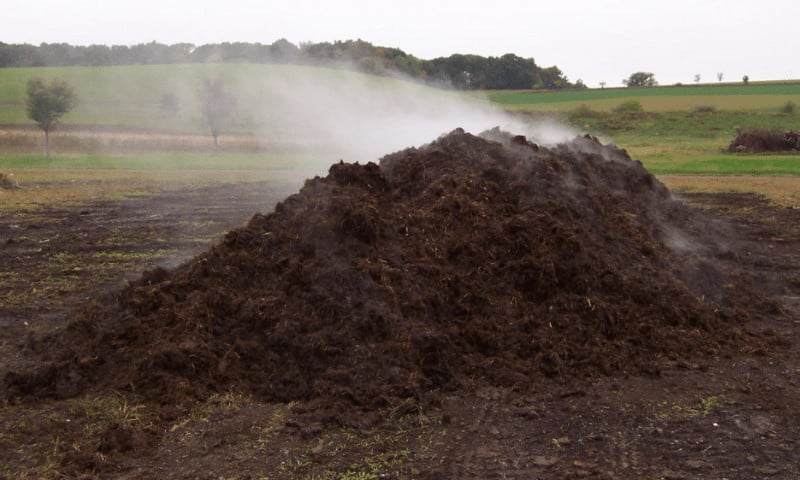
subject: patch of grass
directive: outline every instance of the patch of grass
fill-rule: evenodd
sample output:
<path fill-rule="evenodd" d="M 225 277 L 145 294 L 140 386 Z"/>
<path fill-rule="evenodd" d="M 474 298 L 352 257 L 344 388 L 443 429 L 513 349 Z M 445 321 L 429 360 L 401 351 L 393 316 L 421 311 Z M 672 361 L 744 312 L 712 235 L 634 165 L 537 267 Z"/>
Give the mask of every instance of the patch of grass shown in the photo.
<path fill-rule="evenodd" d="M 143 252 L 117 251 L 103 252 L 96 252 L 91 255 L 97 261 L 120 263 L 124 263 L 136 261 L 156 259 L 166 256 L 171 252 L 167 250 L 160 249 L 158 250 Z"/>
<path fill-rule="evenodd" d="M 653 112 L 648 110 L 634 117 L 618 113 L 599 112 L 595 115 L 581 119 L 577 127 L 583 129 L 585 124 L 590 133 L 614 137 L 617 142 L 621 144 L 648 142 L 663 144 L 668 142 L 693 140 L 714 141 L 716 150 L 725 147 L 735 138 L 738 130 L 760 129 L 785 131 L 796 129 L 799 118 L 793 115 L 777 115 L 773 113 L 757 112 L 739 112 L 719 111 L 712 113 L 699 113 L 691 111 L 677 112 Z"/>
<path fill-rule="evenodd" d="M 122 154 L 118 155 L 98 154 L 54 154 L 48 158 L 41 154 L 7 154 L 0 157 L 0 167 L 7 171 L 15 171 L 14 169 L 128 170 L 143 171 L 230 171 L 266 172 L 280 170 L 291 170 L 314 166 L 314 160 L 305 154 L 257 153 L 227 153 L 219 155 L 211 153 L 155 153 L 151 154 Z M 23 186 L 24 179 L 17 173 L 17 178 Z"/>
<path fill-rule="evenodd" d="M 11 306 L 25 305 L 31 302 L 31 296 L 27 294 L 18 292 L 12 292 L 0 293 L 0 300 L 3 304 Z"/>
<path fill-rule="evenodd" d="M 107 199 L 121 199 L 131 196 L 149 195 L 189 188 L 197 188 L 226 184 L 260 181 L 272 181 L 282 189 L 291 184 L 301 185 L 304 179 L 319 173 L 307 170 L 300 164 L 300 170 L 293 170 L 294 165 L 288 161 L 281 167 L 273 164 L 274 169 L 223 169 L 224 159 L 218 159 L 219 169 L 205 169 L 169 170 L 116 168 L 110 169 L 70 168 L 68 164 L 57 166 L 44 166 L 40 168 L 18 168 L 14 170 L 22 188 L 11 191 L 0 190 L 0 212 L 21 213 L 30 210 L 35 211 L 47 206 L 75 205 L 91 201 Z M 0 165 L 15 158 L 11 156 L 0 156 Z"/>
<path fill-rule="evenodd" d="M 493 102 L 512 110 L 550 110 L 569 111 L 584 103 L 596 111 L 609 111 L 622 100 L 632 98 L 639 99 L 646 111 L 689 111 L 697 104 L 710 105 L 723 110 L 753 109 L 768 110 L 775 110 L 788 100 L 796 102 L 800 97 L 800 81 L 743 85 L 739 84 L 667 86 L 640 88 L 616 88 L 558 91 L 496 91 L 486 92 L 487 97 Z"/>
<path fill-rule="evenodd" d="M 707 192 L 714 193 L 745 192 L 754 192 L 765 196 L 778 205 L 789 207 L 800 207 L 800 176 L 786 176 L 778 177 L 761 175 L 757 176 L 745 175 L 730 176 L 724 175 L 658 175 L 659 180 L 667 186 L 672 192 Z"/>
<path fill-rule="evenodd" d="M 613 110 L 616 113 L 628 114 L 631 113 L 639 113 L 644 111 L 641 102 L 637 99 L 629 99 L 622 102 L 616 106 Z"/>
<path fill-rule="evenodd" d="M 146 422 L 148 414 L 146 405 L 133 405 L 125 398 L 119 395 L 111 394 L 111 395 L 81 398 L 70 401 L 69 409 L 74 418 L 82 424 L 87 435 L 93 435 L 102 430 L 105 426 L 112 424 L 124 427 L 136 427 Z"/>
<path fill-rule="evenodd" d="M 675 403 L 671 404 L 662 403 L 656 413 L 656 417 L 663 420 L 676 418 L 681 419 L 686 419 L 699 417 L 708 415 L 719 408 L 720 404 L 720 398 L 715 396 L 704 397 L 698 398 L 696 403 L 692 404 Z"/>
<path fill-rule="evenodd" d="M 694 96 L 672 97 L 667 96 L 659 97 L 637 97 L 646 111 L 663 113 L 678 112 L 692 112 L 698 104 L 706 105 L 714 108 L 718 111 L 739 112 L 777 113 L 787 100 L 800 101 L 800 96 L 749 95 L 747 96 L 712 96 L 698 97 Z M 552 111 L 567 112 L 582 104 L 586 105 L 592 109 L 601 112 L 611 112 L 615 106 L 619 104 L 621 99 L 611 99 L 607 100 L 601 100 L 573 102 L 546 103 L 530 105 L 514 105 L 502 107 L 517 111 Z"/>
<path fill-rule="evenodd" d="M 574 122 L 574 121 L 585 118 L 597 117 L 599 113 L 587 105 L 586 104 L 582 104 L 570 111 L 568 114 L 569 119 Z"/>
<path fill-rule="evenodd" d="M 340 474 L 336 477 L 339 480 L 376 480 L 382 477 L 378 473 L 368 472 L 359 472 L 347 471 L 347 472 Z"/>
<path fill-rule="evenodd" d="M 653 157 L 643 156 L 641 160 L 647 169 L 654 174 L 690 174 L 695 175 L 704 174 L 741 175 L 800 175 L 800 155 L 753 155 L 731 154 L 711 154 L 687 152 L 670 158 L 665 156 Z"/>
<path fill-rule="evenodd" d="M 51 259 L 63 263 L 71 263 L 77 260 L 77 255 L 73 253 L 67 252 L 59 252 L 53 255 L 52 255 Z"/>
<path fill-rule="evenodd" d="M 698 105 L 694 107 L 693 112 L 696 113 L 714 113 L 717 111 L 717 107 L 713 105 Z"/>
<path fill-rule="evenodd" d="M 758 128 L 770 130 L 785 131 L 791 130 L 798 120 L 795 115 L 783 115 L 771 113 L 717 111 L 712 113 L 682 112 L 642 112 L 634 115 L 627 113 L 608 113 L 598 112 L 593 116 L 569 117 L 574 127 L 597 136 L 607 143 L 614 143 L 625 148 L 633 158 L 642 161 L 647 169 L 656 174 L 777 175 L 800 175 L 800 156 L 791 154 L 779 155 L 736 155 L 720 153 L 736 136 L 738 131 Z"/>

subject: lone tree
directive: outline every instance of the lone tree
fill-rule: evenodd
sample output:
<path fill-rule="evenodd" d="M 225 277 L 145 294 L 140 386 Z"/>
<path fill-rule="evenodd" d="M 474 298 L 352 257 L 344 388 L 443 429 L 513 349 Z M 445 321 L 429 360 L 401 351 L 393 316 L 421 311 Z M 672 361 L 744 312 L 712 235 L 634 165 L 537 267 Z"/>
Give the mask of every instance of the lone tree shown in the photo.
<path fill-rule="evenodd" d="M 229 122 L 234 112 L 236 105 L 236 98 L 229 92 L 223 79 L 218 78 L 216 79 L 206 79 L 199 92 L 200 104 L 201 112 L 209 127 L 213 138 L 215 151 L 218 151 L 218 137 L 223 129 Z"/>
<path fill-rule="evenodd" d="M 657 85 L 654 74 L 649 72 L 638 72 L 631 74 L 629 78 L 623 80 L 623 84 L 629 87 L 651 87 Z"/>
<path fill-rule="evenodd" d="M 28 116 L 45 132 L 45 153 L 49 159 L 49 133 L 56 125 L 61 117 L 73 108 L 76 102 L 76 98 L 73 87 L 65 80 L 53 79 L 48 86 L 41 78 L 29 79 L 27 86 L 27 95 L 26 104 Z"/>

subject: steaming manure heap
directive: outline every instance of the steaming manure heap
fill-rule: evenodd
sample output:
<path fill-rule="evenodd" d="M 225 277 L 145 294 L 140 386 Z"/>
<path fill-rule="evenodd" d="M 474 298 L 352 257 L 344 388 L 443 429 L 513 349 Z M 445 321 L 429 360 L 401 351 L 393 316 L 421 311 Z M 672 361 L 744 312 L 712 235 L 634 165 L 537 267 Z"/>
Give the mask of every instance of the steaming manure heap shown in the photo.
<path fill-rule="evenodd" d="M 243 227 L 230 232 L 207 252 L 173 270 L 149 270 L 110 301 L 89 306 L 58 337 L 42 338 L 40 348 L 49 352 L 48 366 L 33 372 L 9 373 L 4 382 L 5 397 L 69 397 L 91 389 L 116 389 L 165 405 L 233 389 L 270 401 L 302 401 L 310 411 L 333 410 L 345 405 L 364 412 L 405 401 L 429 402 L 442 392 L 467 391 L 489 385 L 527 389 L 544 378 L 652 372 L 665 357 L 691 357 L 745 340 L 738 323 L 750 315 L 745 306 L 706 298 L 687 279 L 685 260 L 666 245 L 676 230 L 690 231 L 688 208 L 672 199 L 668 190 L 625 152 L 587 137 L 548 149 L 495 130 L 476 136 L 457 130 L 421 148 L 403 150 L 366 165 L 339 163 L 331 166 L 328 176 L 309 179 L 299 192 L 283 200 L 270 214 L 257 214 Z"/>
<path fill-rule="evenodd" d="M 725 151 L 729 153 L 753 153 L 776 152 L 800 152 L 800 132 L 796 131 L 790 131 L 786 132 L 763 130 L 747 130 L 738 134 Z"/>

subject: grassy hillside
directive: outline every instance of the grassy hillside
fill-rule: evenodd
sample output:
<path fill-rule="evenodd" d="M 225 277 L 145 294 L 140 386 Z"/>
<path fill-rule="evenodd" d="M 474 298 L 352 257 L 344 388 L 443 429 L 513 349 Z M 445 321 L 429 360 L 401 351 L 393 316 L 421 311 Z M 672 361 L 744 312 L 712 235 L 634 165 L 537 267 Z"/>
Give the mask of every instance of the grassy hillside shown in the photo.
<path fill-rule="evenodd" d="M 65 123 L 80 124 L 97 124 L 131 126 L 151 125 L 155 127 L 163 127 L 168 122 L 159 106 L 162 95 L 175 92 L 177 85 L 184 85 L 183 90 L 187 88 L 195 76 L 201 75 L 201 71 L 191 71 L 182 67 L 142 66 L 112 67 L 14 68 L 0 69 L 0 103 L 3 107 L 0 111 L 0 124 L 33 124 L 27 118 L 24 106 L 26 81 L 31 78 L 38 77 L 48 80 L 56 77 L 66 79 L 76 90 L 78 101 L 76 108 L 62 119 Z M 207 73 L 217 73 L 211 70 Z"/>
<path fill-rule="evenodd" d="M 447 92 L 395 79 L 365 75 L 350 71 L 286 65 L 219 64 L 106 67 L 28 68 L 0 68 L 0 125 L 33 125 L 24 112 L 25 84 L 31 77 L 64 78 L 74 85 L 80 102 L 63 120 L 66 124 L 123 127 L 124 133 L 101 132 L 85 138 L 65 128 L 54 135 L 57 154 L 52 162 L 37 161 L 41 133 L 0 128 L 1 168 L 46 168 L 69 165 L 78 168 L 149 168 L 169 165 L 184 169 L 210 169 L 207 128 L 198 111 L 197 92 L 205 79 L 222 78 L 238 100 L 237 114 L 222 143 L 231 163 L 221 162 L 224 168 L 261 168 L 257 157 L 267 151 L 271 163 L 288 157 L 317 158 L 324 167 L 339 158 L 353 160 L 346 147 L 370 146 L 362 157 L 372 161 L 380 155 L 430 139 L 453 128 L 466 125 L 477 110 L 462 109 L 463 101 L 485 96 L 501 108 L 539 117 L 541 111 L 554 111 L 579 132 L 589 132 L 626 149 L 656 173 L 707 174 L 800 175 L 798 155 L 730 155 L 720 153 L 742 129 L 800 130 L 800 81 L 743 84 L 723 84 L 549 92 L 512 91 L 473 93 Z M 320 154 L 318 148 L 332 132 L 338 135 L 336 149 Z M 178 111 L 172 115 L 161 107 L 164 95 L 177 97 Z M 637 112 L 615 112 L 616 106 L 635 99 L 643 109 Z M 789 101 L 798 107 L 791 113 L 780 112 Z M 158 137 L 164 132 L 186 132 L 183 136 Z M 423 127 L 425 137 L 405 137 Z M 434 116 L 441 117 L 436 125 L 429 125 Z"/>
<path fill-rule="evenodd" d="M 32 125 L 25 112 L 25 84 L 31 78 L 64 78 L 75 87 L 79 101 L 75 109 L 63 118 L 63 122 L 80 125 L 106 125 L 152 129 L 196 132 L 205 128 L 197 102 L 197 93 L 204 79 L 222 77 L 239 100 L 239 111 L 230 130 L 248 132 L 268 127 L 272 132 L 280 123 L 280 117 L 295 113 L 286 111 L 285 91 L 276 93 L 272 87 L 277 83 L 284 89 L 292 83 L 322 85 L 334 84 L 347 85 L 379 84 L 389 90 L 401 90 L 410 95 L 422 98 L 432 95 L 446 95 L 445 92 L 403 81 L 360 74 L 350 71 L 287 65 L 226 64 L 189 64 L 185 65 L 144 65 L 105 67 L 0 68 L 0 125 Z M 740 84 L 716 84 L 639 88 L 616 88 L 567 91 L 488 91 L 485 95 L 490 101 L 507 110 L 522 111 L 552 111 L 569 112 L 581 107 L 600 112 L 610 111 L 626 100 L 636 99 L 647 112 L 691 111 L 699 107 L 711 107 L 720 110 L 778 112 L 788 101 L 800 106 L 800 81 Z M 168 95 L 177 98 L 178 110 L 174 116 L 161 108 L 162 99 Z M 460 93 L 463 98 L 474 98 L 485 94 Z"/>
<path fill-rule="evenodd" d="M 718 109 L 731 110 L 742 110 L 777 111 L 790 101 L 800 105 L 800 81 L 792 82 L 755 83 L 746 86 L 742 84 L 712 84 L 677 86 L 638 88 L 615 88 L 567 91 L 560 92 L 538 91 L 511 91 L 491 92 L 487 94 L 490 100 L 507 108 L 515 110 L 547 110 L 568 111 L 583 105 L 599 111 L 609 111 L 627 99 L 637 99 L 647 111 L 670 111 L 691 110 L 699 106 L 712 106 Z"/>
<path fill-rule="evenodd" d="M 604 112 L 581 108 L 568 113 L 564 117 L 576 130 L 599 136 L 605 143 L 612 142 L 624 148 L 654 173 L 711 174 L 800 175 L 800 156 L 796 154 L 728 154 L 722 152 L 736 137 L 740 131 L 758 129 L 783 131 L 800 130 L 800 111 L 789 114 L 753 110 L 717 111 L 709 112 L 681 111 L 659 112 L 646 111 L 634 113 Z"/>
<path fill-rule="evenodd" d="M 238 100 L 237 113 L 230 130 L 241 132 L 257 130 L 280 123 L 280 117 L 290 114 L 285 97 L 293 86 L 301 90 L 306 85 L 382 85 L 416 95 L 431 95 L 436 90 L 400 80 L 361 74 L 351 71 L 288 65 L 224 64 L 188 64 L 184 65 L 144 65 L 101 67 L 62 67 L 0 68 L 0 125 L 32 125 L 25 112 L 25 84 L 30 78 L 39 77 L 44 79 L 63 78 L 75 87 L 78 99 L 77 107 L 62 119 L 63 123 L 82 125 L 104 125 L 193 132 L 204 129 L 205 125 L 199 112 L 198 91 L 206 79 L 222 78 Z M 161 109 L 162 99 L 167 94 L 177 98 L 178 110 L 175 116 Z"/>

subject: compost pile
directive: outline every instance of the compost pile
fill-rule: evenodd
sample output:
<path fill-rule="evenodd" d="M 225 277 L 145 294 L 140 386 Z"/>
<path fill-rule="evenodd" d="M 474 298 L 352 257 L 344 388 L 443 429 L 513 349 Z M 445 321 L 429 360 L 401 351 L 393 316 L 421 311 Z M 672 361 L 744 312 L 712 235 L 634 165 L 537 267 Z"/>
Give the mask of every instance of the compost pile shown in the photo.
<path fill-rule="evenodd" d="M 270 214 L 257 214 L 243 227 L 230 232 L 207 252 L 173 270 L 149 270 L 110 301 L 92 303 L 61 335 L 33 342 L 50 359 L 45 369 L 7 375 L 4 388 L 6 397 L 67 397 L 95 389 L 116 389 L 162 405 L 203 398 L 212 392 L 241 391 L 267 401 L 300 401 L 310 410 L 346 405 L 365 411 L 405 402 L 429 402 L 442 393 L 494 386 L 529 389 L 547 377 L 568 378 L 621 373 L 654 373 L 662 361 L 711 353 L 742 339 L 738 323 L 750 315 L 739 304 L 712 302 L 713 295 L 691 286 L 715 283 L 691 280 L 686 260 L 667 245 L 688 246 L 691 216 L 686 206 L 673 200 L 667 189 L 624 151 L 586 137 L 549 149 L 496 130 L 476 136 L 457 130 L 428 145 L 387 155 L 378 164 L 334 164 L 326 177 L 309 179 L 299 192 L 283 200 Z"/>
<path fill-rule="evenodd" d="M 729 153 L 753 153 L 776 152 L 800 151 L 800 132 L 794 131 L 785 132 L 764 130 L 748 130 L 738 134 L 736 138 L 728 147 L 725 151 Z"/>
<path fill-rule="evenodd" d="M 15 179 L 13 174 L 7 174 L 0 171 L 0 190 L 14 190 L 19 188 L 19 182 Z"/>

